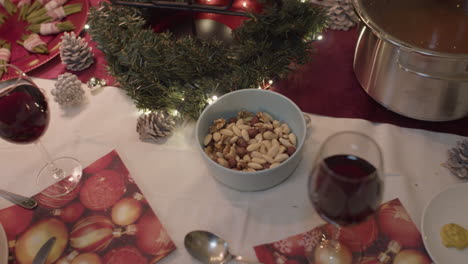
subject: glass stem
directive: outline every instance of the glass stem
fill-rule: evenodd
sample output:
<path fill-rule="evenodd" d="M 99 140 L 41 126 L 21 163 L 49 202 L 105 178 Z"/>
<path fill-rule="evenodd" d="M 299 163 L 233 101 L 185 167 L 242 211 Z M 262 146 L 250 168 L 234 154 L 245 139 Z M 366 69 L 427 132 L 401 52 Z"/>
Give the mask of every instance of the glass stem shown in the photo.
<path fill-rule="evenodd" d="M 36 145 L 42 154 L 42 155 L 45 159 L 47 164 L 51 167 L 51 171 L 53 172 L 53 178 L 57 180 L 62 178 L 63 172 L 55 163 L 48 152 L 45 148 L 40 140 L 36 140 Z"/>

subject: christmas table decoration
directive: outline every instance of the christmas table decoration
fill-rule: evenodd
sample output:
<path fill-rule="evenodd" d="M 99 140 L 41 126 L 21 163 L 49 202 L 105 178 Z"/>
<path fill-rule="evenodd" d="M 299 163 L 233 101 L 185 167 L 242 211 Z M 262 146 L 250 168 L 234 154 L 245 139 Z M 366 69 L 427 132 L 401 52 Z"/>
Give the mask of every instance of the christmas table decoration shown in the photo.
<path fill-rule="evenodd" d="M 37 24 L 31 25 L 27 27 L 27 29 L 35 33 L 41 34 L 42 35 L 46 35 L 55 34 L 66 31 L 70 31 L 74 29 L 75 28 L 72 22 L 68 21 L 60 22 L 56 22 Z"/>
<path fill-rule="evenodd" d="M 58 79 L 55 84 L 55 88 L 51 90 L 51 94 L 54 96 L 54 100 L 60 105 L 64 107 L 69 106 L 76 105 L 82 102 L 85 97 L 85 93 L 82 87 L 81 88 L 82 84 L 76 75 L 69 73 L 64 73 L 58 77 Z"/>
<path fill-rule="evenodd" d="M 327 9 L 327 14 L 329 18 L 329 27 L 332 29 L 343 30 L 347 30 L 354 26 L 358 23 L 359 19 L 354 10 L 352 0 L 311 0 L 311 2 L 323 6 Z"/>
<path fill-rule="evenodd" d="M 20 40 L 17 41 L 18 44 L 23 46 L 24 48 L 30 52 L 43 54 L 47 54 L 50 52 L 49 51 L 45 42 L 40 38 L 38 34 L 34 33 L 27 35 L 23 35 Z"/>
<path fill-rule="evenodd" d="M 298 0 L 286 0 L 281 3 L 273 2 L 266 2 L 262 13 L 248 13 L 249 19 L 233 31 L 230 46 L 216 40 L 204 40 L 188 35 L 176 37 L 170 32 L 158 33 L 148 27 L 151 9 L 113 5 L 103 2 L 99 7 L 92 10 L 89 16 L 89 33 L 106 56 L 109 71 L 134 100 L 138 108 L 153 111 L 178 112 L 182 118 L 197 118 L 212 96 L 218 96 L 234 90 L 258 87 L 264 83 L 286 76 L 292 69 L 309 61 L 315 37 L 325 26 L 326 16 L 322 9 Z"/>
<path fill-rule="evenodd" d="M 460 178 L 464 179 L 468 179 L 468 139 L 458 142 L 456 147 L 453 148 L 448 151 L 448 160 L 444 164 L 445 167 L 449 169 L 450 172 Z"/>
<path fill-rule="evenodd" d="M 305 233 L 292 236 L 276 242 L 255 246 L 254 249 L 259 260 L 266 264 L 290 263 L 303 264 L 330 264 L 329 256 L 334 255 L 334 264 L 401 264 L 405 263 L 424 264 L 432 263 L 423 245 L 421 235 L 415 225 L 399 200 L 395 199 L 383 204 L 378 208 L 376 214 L 361 224 L 349 227 L 343 227 L 337 239 L 340 244 L 340 251 L 330 252 L 320 246 L 321 238 L 335 235 L 336 229 L 329 224 L 319 226 Z"/>
<path fill-rule="evenodd" d="M 55 236 L 57 240 L 50 253 L 47 263 L 68 264 L 86 263 L 107 264 L 118 264 L 155 263 L 166 256 L 175 249 L 175 245 L 165 230 L 159 219 L 145 200 L 138 186 L 134 183 L 126 180 L 129 176 L 122 170 L 125 166 L 116 151 L 112 151 L 88 167 L 83 176 L 83 184 L 74 190 L 74 194 L 65 198 L 59 197 L 49 198 L 45 206 L 42 202 L 33 210 L 26 210 L 16 205 L 0 210 L 0 222 L 6 232 L 9 244 L 9 263 L 31 263 L 40 246 L 51 237 Z M 43 191 L 33 197 L 43 200 Z M 92 197 L 94 192 L 99 192 L 96 197 Z M 53 185 L 46 189 L 54 189 Z"/>
<path fill-rule="evenodd" d="M 94 56 L 92 52 L 92 48 L 88 46 L 88 43 L 82 38 L 78 36 L 73 32 L 69 33 L 66 32 L 62 37 L 62 40 L 60 44 L 60 56 L 63 64 L 65 64 L 68 70 L 76 71 L 80 71 L 85 69 L 89 67 L 94 61 Z"/>
<path fill-rule="evenodd" d="M 174 117 L 171 115 L 162 111 L 154 111 L 156 112 L 145 113 L 140 115 L 137 121 L 137 127 L 136 129 L 139 134 L 140 140 L 144 141 L 148 141 L 158 143 L 162 142 L 173 133 L 174 128 L 176 124 Z"/>

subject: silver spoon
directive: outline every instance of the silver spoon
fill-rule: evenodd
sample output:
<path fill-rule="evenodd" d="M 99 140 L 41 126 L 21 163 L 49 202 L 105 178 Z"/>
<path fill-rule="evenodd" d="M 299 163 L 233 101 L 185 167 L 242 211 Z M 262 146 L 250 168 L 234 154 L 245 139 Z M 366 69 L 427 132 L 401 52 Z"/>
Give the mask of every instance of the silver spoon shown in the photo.
<path fill-rule="evenodd" d="M 36 207 L 37 206 L 37 202 L 36 200 L 32 198 L 26 197 L 16 194 L 3 190 L 0 189 L 0 196 L 8 200 L 13 203 L 22 207 L 26 209 L 32 209 Z"/>
<path fill-rule="evenodd" d="M 234 255 L 230 253 L 228 247 L 228 243 L 221 238 L 211 232 L 198 230 L 190 232 L 186 235 L 184 240 L 184 244 L 189 253 L 195 258 L 201 262 L 207 264 L 224 264 L 229 262 L 233 260 L 244 263 L 251 264 L 264 264 L 256 261 L 250 261 L 243 259 L 243 257 Z"/>

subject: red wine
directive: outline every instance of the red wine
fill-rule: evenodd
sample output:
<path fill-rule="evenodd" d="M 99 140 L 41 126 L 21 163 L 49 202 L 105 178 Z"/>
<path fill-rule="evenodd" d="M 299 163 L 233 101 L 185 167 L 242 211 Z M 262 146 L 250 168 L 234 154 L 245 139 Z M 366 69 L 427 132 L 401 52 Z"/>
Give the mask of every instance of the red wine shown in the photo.
<path fill-rule="evenodd" d="M 47 100 L 42 92 L 35 86 L 28 84 L 22 84 L 17 86 L 6 89 L 0 93 L 0 137 L 8 141 L 15 143 L 29 143 L 38 139 L 45 131 L 49 122 L 49 116 Z"/>
<path fill-rule="evenodd" d="M 311 186 L 311 199 L 314 206 L 318 213 L 327 221 L 341 225 L 349 225 L 356 224 L 363 221 L 375 212 L 381 201 L 383 185 L 374 166 L 362 158 L 350 155 L 336 155 L 327 158 L 313 171 L 312 180 L 315 183 Z"/>

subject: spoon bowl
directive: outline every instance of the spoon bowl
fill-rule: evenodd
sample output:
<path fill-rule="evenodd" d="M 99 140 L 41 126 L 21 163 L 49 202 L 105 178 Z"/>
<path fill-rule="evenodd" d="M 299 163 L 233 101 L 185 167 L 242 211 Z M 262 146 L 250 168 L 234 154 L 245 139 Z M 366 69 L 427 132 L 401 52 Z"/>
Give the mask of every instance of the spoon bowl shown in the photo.
<path fill-rule="evenodd" d="M 244 260 L 243 257 L 230 254 L 228 244 L 225 240 L 212 233 L 207 231 L 198 230 L 190 232 L 185 236 L 184 243 L 185 247 L 190 254 L 196 259 L 201 262 L 207 264 L 222 264 L 230 262 L 231 260 L 235 260 L 239 262 L 254 264 L 263 264 L 260 262 Z"/>

